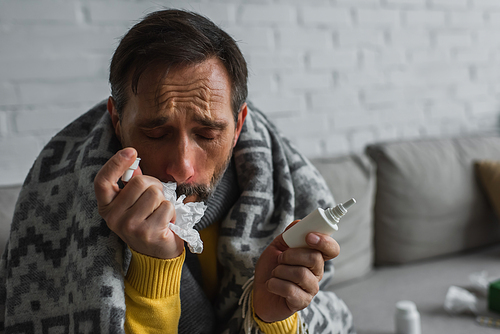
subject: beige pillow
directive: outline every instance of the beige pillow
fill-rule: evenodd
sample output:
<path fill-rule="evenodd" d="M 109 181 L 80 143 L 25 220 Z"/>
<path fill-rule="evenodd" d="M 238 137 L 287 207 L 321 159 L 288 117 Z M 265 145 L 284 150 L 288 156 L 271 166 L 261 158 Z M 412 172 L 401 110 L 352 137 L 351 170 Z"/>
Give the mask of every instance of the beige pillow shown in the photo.
<path fill-rule="evenodd" d="M 485 160 L 481 160 L 476 162 L 476 172 L 482 185 L 485 190 L 488 197 L 499 219 L 500 219 L 500 161 Z"/>

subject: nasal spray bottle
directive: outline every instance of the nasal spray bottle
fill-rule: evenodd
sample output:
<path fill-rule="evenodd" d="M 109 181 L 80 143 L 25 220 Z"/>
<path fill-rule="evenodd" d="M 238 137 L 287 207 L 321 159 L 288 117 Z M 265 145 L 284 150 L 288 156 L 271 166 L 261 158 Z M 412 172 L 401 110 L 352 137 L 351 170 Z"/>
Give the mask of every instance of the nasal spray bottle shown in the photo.
<path fill-rule="evenodd" d="M 132 177 L 134 172 L 138 167 L 141 159 L 140 158 L 136 158 L 136 159 L 132 165 L 125 171 L 122 177 L 122 181 L 124 182 L 128 182 Z"/>
<path fill-rule="evenodd" d="M 291 248 L 307 247 L 307 244 L 305 240 L 308 233 L 315 232 L 330 235 L 337 231 L 340 218 L 346 214 L 349 207 L 356 203 L 355 199 L 353 198 L 346 202 L 335 207 L 324 210 L 321 208 L 317 208 L 304 218 L 282 234 L 282 236 L 287 245 Z"/>

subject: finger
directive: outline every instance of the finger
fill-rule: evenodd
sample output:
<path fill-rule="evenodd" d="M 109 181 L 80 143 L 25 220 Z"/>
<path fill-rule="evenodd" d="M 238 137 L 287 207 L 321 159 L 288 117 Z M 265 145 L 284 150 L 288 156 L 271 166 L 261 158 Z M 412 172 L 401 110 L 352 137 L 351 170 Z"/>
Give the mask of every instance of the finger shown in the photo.
<path fill-rule="evenodd" d="M 134 217 L 138 220 L 144 220 L 154 213 L 154 212 L 161 204 L 165 199 L 162 191 L 157 188 L 154 184 L 152 184 L 144 190 L 134 192 L 130 192 L 130 196 L 128 196 L 121 201 L 124 202 L 132 202 L 132 204 L 127 210 L 126 214 L 130 219 Z M 123 198 L 124 197 L 129 194 L 124 194 Z M 136 199 L 137 194 L 139 194 L 138 198 Z M 122 194 L 119 195 L 121 198 Z"/>
<path fill-rule="evenodd" d="M 131 148 L 125 148 L 117 153 L 110 159 L 106 163 L 97 174 L 94 180 L 94 185 L 97 202 L 101 206 L 106 206 L 115 198 L 119 191 L 117 183 L 121 176 L 132 164 L 135 160 L 137 153 L 135 149 Z"/>
<path fill-rule="evenodd" d="M 182 253 L 184 243 L 169 227 L 169 222 L 175 221 L 176 214 L 175 213 L 174 205 L 168 201 L 163 201 L 159 207 L 155 210 L 153 214 L 149 216 L 141 227 L 144 232 L 142 236 L 144 239 L 142 245 L 151 245 L 143 253 L 162 259 L 177 257 Z"/>
<path fill-rule="evenodd" d="M 299 266 L 278 265 L 273 271 L 271 276 L 294 283 L 310 294 L 315 295 L 318 293 L 319 289 L 319 278 L 312 273 L 308 268 Z"/>
<path fill-rule="evenodd" d="M 324 265 L 324 259 L 322 253 L 316 250 L 308 248 L 290 248 L 278 255 L 278 262 L 279 264 L 295 266 L 300 266 L 308 268 L 312 273 L 318 277 L 322 277 L 323 273 Z"/>
<path fill-rule="evenodd" d="M 308 293 L 295 284 L 294 283 L 276 278 L 272 278 L 267 281 L 266 286 L 269 292 L 277 295 L 286 299 L 287 305 L 292 312 L 295 312 L 304 308 L 308 306 L 312 300 L 313 296 Z"/>
<path fill-rule="evenodd" d="M 137 175 L 143 175 L 142 170 L 140 166 L 138 166 L 136 170 L 134 170 L 132 177 L 132 178 Z"/>
<path fill-rule="evenodd" d="M 309 247 L 316 250 L 320 251 L 323 255 L 324 261 L 330 260 L 338 256 L 340 252 L 340 247 L 336 240 L 335 240 L 330 236 L 325 234 L 317 233 L 309 233 L 306 237 L 306 241 Z"/>
<path fill-rule="evenodd" d="M 173 223 L 175 222 L 176 218 L 176 213 L 174 205 L 170 202 L 166 200 L 164 200 L 160 205 L 153 213 L 153 214 L 148 217 L 148 222 L 158 224 L 158 222 L 160 223 L 164 223 L 168 228 L 168 223 L 172 222 Z"/>
<path fill-rule="evenodd" d="M 151 232 L 150 241 L 155 239 L 160 241 L 164 240 L 168 242 L 176 238 L 174 233 L 170 230 L 169 225 L 170 222 L 175 222 L 176 214 L 174 206 L 171 202 L 167 201 L 163 201 L 160 205 L 154 212 L 146 221 L 147 229 Z"/>
<path fill-rule="evenodd" d="M 147 244 L 155 244 L 166 241 L 169 233 L 171 233 L 168 227 L 168 223 L 175 220 L 175 210 L 173 204 L 165 200 L 159 204 L 159 206 L 150 214 L 146 214 L 148 217 L 135 226 L 132 232 L 136 238 Z"/>
<path fill-rule="evenodd" d="M 148 195 L 156 195 L 152 197 L 157 197 L 155 203 L 157 207 L 165 198 L 163 194 L 163 186 L 159 180 L 153 177 L 145 175 L 139 175 L 136 177 L 134 177 L 128 182 L 126 187 L 124 187 L 116 197 L 116 203 L 112 202 L 112 207 L 118 210 L 127 210 L 134 205 L 143 195 L 147 190 L 154 191 Z M 147 197 L 151 200 L 153 198 Z"/>
<path fill-rule="evenodd" d="M 300 221 L 301 220 L 296 220 L 294 221 L 288 225 L 285 229 L 285 231 L 286 231 L 292 227 Z"/>

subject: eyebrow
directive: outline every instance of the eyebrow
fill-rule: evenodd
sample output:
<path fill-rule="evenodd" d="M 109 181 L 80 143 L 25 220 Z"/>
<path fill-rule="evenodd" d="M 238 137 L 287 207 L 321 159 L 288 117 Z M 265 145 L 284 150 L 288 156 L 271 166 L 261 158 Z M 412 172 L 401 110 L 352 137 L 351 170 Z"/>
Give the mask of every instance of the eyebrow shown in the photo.
<path fill-rule="evenodd" d="M 195 117 L 194 115 L 194 121 L 204 126 L 219 130 L 223 130 L 227 128 L 228 124 L 226 121 L 218 120 L 214 120 L 207 117 L 204 117 L 200 115 L 196 115 Z"/>
<path fill-rule="evenodd" d="M 208 127 L 219 130 L 223 130 L 227 128 L 228 124 L 226 121 L 217 120 L 213 120 L 207 117 L 202 116 L 198 115 L 194 117 L 194 121 L 199 124 L 203 126 Z M 139 127 L 147 129 L 151 129 L 165 125 L 169 121 L 169 117 L 165 116 L 144 120 L 138 123 Z"/>
<path fill-rule="evenodd" d="M 142 121 L 138 123 L 138 126 L 142 128 L 146 128 L 150 129 L 158 127 L 163 125 L 167 123 L 169 119 L 170 118 L 166 117 L 162 116 L 164 117 L 159 117 L 151 119 L 147 119 Z"/>

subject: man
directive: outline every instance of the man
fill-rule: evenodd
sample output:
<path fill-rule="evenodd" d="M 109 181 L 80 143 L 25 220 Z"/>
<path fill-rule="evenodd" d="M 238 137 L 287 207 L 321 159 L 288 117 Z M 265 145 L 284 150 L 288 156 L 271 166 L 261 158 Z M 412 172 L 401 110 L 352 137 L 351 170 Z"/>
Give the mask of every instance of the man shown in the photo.
<path fill-rule="evenodd" d="M 64 332 L 191 333 L 238 333 L 253 329 L 266 333 L 290 333 L 299 331 L 343 333 L 353 332 L 351 316 L 343 302 L 325 288 L 334 270 L 329 260 L 338 255 L 339 246 L 330 236 L 314 233 L 307 235 L 308 248 L 289 249 L 280 235 L 287 226 L 319 206 L 332 206 L 333 200 L 317 171 L 282 138 L 262 114 L 247 106 L 246 63 L 234 40 L 203 16 L 183 11 L 167 10 L 150 14 L 127 33 L 114 54 L 110 69 L 111 96 L 105 104 L 99 104 L 56 135 L 42 152 L 29 173 L 16 208 L 9 244 L 2 261 L 0 300 L 0 328 L 6 332 L 49 332 L 56 329 Z M 176 221 L 176 210 L 164 197 L 162 182 L 177 182 L 177 195 L 186 195 L 185 203 L 206 200 L 207 212 L 197 225 L 205 244 L 205 251 L 198 256 L 186 250 L 184 243 L 168 226 Z M 131 180 L 124 185 L 119 179 L 138 156 L 143 160 Z"/>

